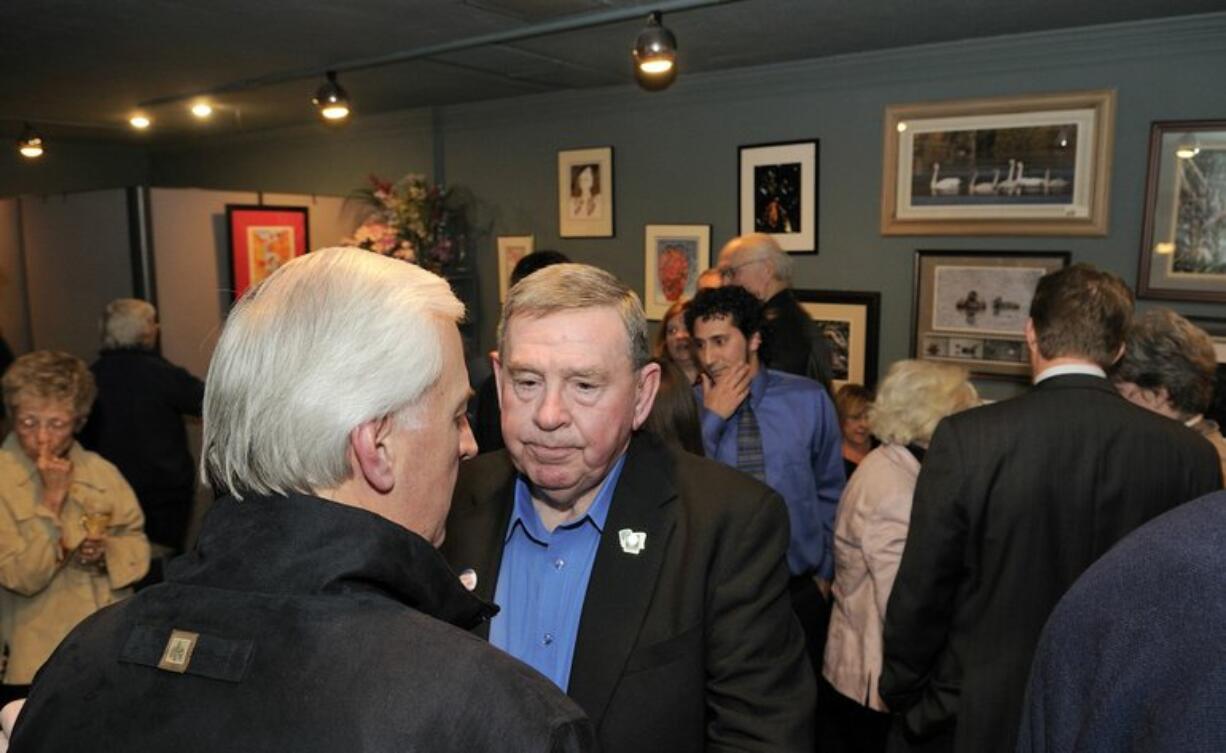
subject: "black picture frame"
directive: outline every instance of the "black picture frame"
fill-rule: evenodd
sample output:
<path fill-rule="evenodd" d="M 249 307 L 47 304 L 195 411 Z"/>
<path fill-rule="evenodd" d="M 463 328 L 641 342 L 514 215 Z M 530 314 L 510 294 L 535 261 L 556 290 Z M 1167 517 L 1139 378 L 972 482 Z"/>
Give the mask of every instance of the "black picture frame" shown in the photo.
<path fill-rule="evenodd" d="M 859 383 L 870 388 L 876 385 L 879 363 L 880 318 L 881 294 L 874 291 L 798 290 L 792 291 L 799 303 L 830 340 L 835 372 L 832 387 L 836 390 L 845 383 Z M 828 323 L 836 326 L 827 327 Z"/>
<path fill-rule="evenodd" d="M 738 148 L 737 181 L 738 235 L 761 232 L 769 234 L 790 254 L 818 254 L 820 141 L 816 139 L 743 145 Z M 765 188 L 765 180 L 781 187 L 773 191 Z M 789 196 L 793 191 L 798 192 L 793 201 Z"/>

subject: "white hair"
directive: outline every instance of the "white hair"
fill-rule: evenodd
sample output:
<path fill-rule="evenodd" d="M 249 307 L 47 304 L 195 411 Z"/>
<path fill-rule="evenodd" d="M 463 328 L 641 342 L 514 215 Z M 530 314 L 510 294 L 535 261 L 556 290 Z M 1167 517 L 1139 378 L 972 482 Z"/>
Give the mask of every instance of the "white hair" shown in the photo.
<path fill-rule="evenodd" d="M 750 233 L 733 239 L 728 245 L 736 249 L 732 252 L 737 255 L 741 263 L 757 259 L 766 260 L 771 266 L 774 278 L 787 287 L 792 285 L 792 259 L 772 236 L 762 233 Z"/>
<path fill-rule="evenodd" d="M 409 263 L 355 248 L 327 248 L 294 259 L 243 296 L 230 315 L 213 356 L 207 376 L 203 415 L 202 479 L 239 497 L 244 492 L 263 494 L 309 493 L 338 485 L 352 474 L 346 449 L 351 431 L 362 423 L 388 416 L 411 420 L 410 410 L 441 376 L 446 325 L 454 326 L 464 315 L 464 308 L 444 279 Z"/>
<path fill-rule="evenodd" d="M 130 298 L 112 300 L 104 309 L 101 323 L 102 347 L 107 350 L 129 348 L 153 347 L 150 335 L 156 319 L 156 310 L 153 305 L 143 300 Z"/>

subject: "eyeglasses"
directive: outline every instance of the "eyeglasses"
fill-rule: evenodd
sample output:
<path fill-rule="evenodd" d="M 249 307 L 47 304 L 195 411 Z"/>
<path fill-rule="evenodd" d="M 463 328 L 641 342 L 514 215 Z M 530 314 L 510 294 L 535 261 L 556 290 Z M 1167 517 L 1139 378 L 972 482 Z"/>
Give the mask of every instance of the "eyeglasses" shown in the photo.
<path fill-rule="evenodd" d="M 50 432 L 59 434 L 71 430 L 75 424 L 75 420 L 67 420 L 59 418 L 53 418 L 42 420 L 36 417 L 27 415 L 20 417 L 16 420 L 16 428 L 20 431 L 28 433 L 34 433 L 38 431 L 40 427 L 44 427 Z"/>
<path fill-rule="evenodd" d="M 736 274 L 737 270 L 755 263 L 763 261 L 763 259 L 759 258 L 738 264 L 725 267 L 719 267 L 718 270 L 722 279 L 729 280 Z"/>

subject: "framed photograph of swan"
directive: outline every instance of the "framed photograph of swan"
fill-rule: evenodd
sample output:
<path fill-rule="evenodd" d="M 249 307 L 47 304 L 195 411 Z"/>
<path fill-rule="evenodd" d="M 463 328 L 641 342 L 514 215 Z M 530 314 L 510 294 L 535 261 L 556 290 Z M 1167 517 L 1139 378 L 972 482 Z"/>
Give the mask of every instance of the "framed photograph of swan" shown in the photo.
<path fill-rule="evenodd" d="M 1226 120 L 1218 121 L 1163 121 L 1152 124 L 1149 152 L 1149 169 L 1137 291 L 1139 297 L 1177 300 L 1226 302 Z"/>
<path fill-rule="evenodd" d="M 790 253 L 817 253 L 817 209 L 819 141 L 807 141 L 739 146 L 738 180 L 739 234 L 758 232 L 772 235 L 784 250 Z"/>
<path fill-rule="evenodd" d="M 914 323 L 911 352 L 915 358 L 956 362 L 968 367 L 975 376 L 1026 379 L 1030 373 L 1024 329 L 1035 287 L 1043 275 L 1069 265 L 1069 252 L 1006 252 L 982 253 L 959 251 L 921 251 L 916 252 L 915 262 Z"/>
<path fill-rule="evenodd" d="M 529 235 L 525 236 L 497 236 L 497 245 L 499 290 L 499 301 L 504 302 L 510 285 L 509 283 L 511 274 L 520 259 L 534 251 L 534 236 Z"/>
<path fill-rule="evenodd" d="M 1112 89 L 1036 96 L 981 99 L 888 106 L 885 113 L 881 224 L 883 235 L 1106 235 L 1116 93 Z"/>
<path fill-rule="evenodd" d="M 559 236 L 565 238 L 597 238 L 614 236 L 613 173 L 613 147 L 601 147 L 558 151 Z"/>
<path fill-rule="evenodd" d="M 810 316 L 830 347 L 833 371 L 832 387 L 836 390 L 844 384 L 854 383 L 872 387 L 876 381 L 878 366 L 878 347 L 881 293 L 876 292 L 813 290 L 795 290 L 794 294 L 801 306 Z"/>
<path fill-rule="evenodd" d="M 697 291 L 697 277 L 710 266 L 711 225 L 647 225 L 645 229 L 645 287 L 643 301 L 647 319 L 660 321 L 669 308 L 678 300 L 692 298 Z"/>

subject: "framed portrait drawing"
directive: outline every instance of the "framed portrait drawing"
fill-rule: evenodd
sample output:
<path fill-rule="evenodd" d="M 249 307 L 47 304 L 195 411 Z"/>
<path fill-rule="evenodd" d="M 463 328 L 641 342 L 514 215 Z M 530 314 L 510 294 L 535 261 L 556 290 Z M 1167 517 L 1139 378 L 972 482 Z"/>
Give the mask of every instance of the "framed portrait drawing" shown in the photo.
<path fill-rule="evenodd" d="M 794 294 L 803 309 L 808 313 L 827 340 L 831 350 L 833 373 L 832 387 L 836 390 L 846 383 L 862 384 L 871 387 L 875 385 L 878 368 L 878 349 L 881 294 L 876 292 L 806 290 L 793 290 Z"/>
<path fill-rule="evenodd" d="M 250 287 L 257 284 L 293 258 L 306 253 L 309 248 L 308 211 L 307 207 L 286 207 L 226 204 L 226 213 L 230 256 L 231 288 L 233 299 L 237 300 Z"/>
<path fill-rule="evenodd" d="M 1030 371 L 1024 328 L 1036 286 L 1043 275 L 1067 266 L 1071 257 L 1068 252 L 955 252 L 916 251 L 915 263 L 914 322 L 912 353 L 915 358 L 952 362 L 967 366 L 974 376 L 1028 379 Z"/>
<path fill-rule="evenodd" d="M 529 235 L 525 236 L 498 236 L 496 241 L 497 245 L 499 292 L 499 301 L 504 303 L 510 284 L 510 276 L 519 260 L 534 252 L 534 236 Z"/>
<path fill-rule="evenodd" d="M 1226 121 L 1157 121 L 1152 125 L 1149 149 L 1149 168 L 1137 290 L 1140 298 L 1226 302 Z"/>
<path fill-rule="evenodd" d="M 613 173 L 613 147 L 594 148 L 558 151 L 559 236 L 565 238 L 597 238 L 614 236 Z"/>
<path fill-rule="evenodd" d="M 645 286 L 643 302 L 647 318 L 654 321 L 661 320 L 669 307 L 678 300 L 692 298 L 696 292 L 698 276 L 710 266 L 711 225 L 647 225 L 645 229 Z"/>
<path fill-rule="evenodd" d="M 1104 90 L 1047 95 L 982 99 L 888 106 L 884 118 L 881 232 L 886 235 L 1106 235 L 1116 92 Z"/>
<path fill-rule="evenodd" d="M 739 151 L 738 178 L 739 234 L 758 232 L 770 234 L 788 253 L 817 253 L 817 208 L 819 141 L 808 141 L 740 146 Z"/>

